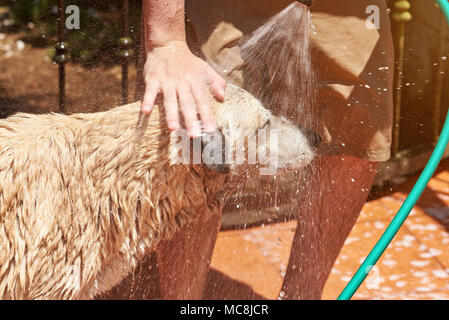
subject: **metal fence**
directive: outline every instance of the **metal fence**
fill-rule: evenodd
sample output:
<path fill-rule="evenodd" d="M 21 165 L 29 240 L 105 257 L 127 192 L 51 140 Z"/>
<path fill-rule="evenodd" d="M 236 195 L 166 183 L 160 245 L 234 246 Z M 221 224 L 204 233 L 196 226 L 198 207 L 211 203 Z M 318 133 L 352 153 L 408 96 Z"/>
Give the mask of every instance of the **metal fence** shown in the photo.
<path fill-rule="evenodd" d="M 119 57 L 121 62 L 122 70 L 121 91 L 121 100 L 122 104 L 126 104 L 128 99 L 128 92 L 129 86 L 128 71 L 129 61 L 134 57 L 133 41 L 129 34 L 129 0 L 122 0 L 121 13 L 120 11 L 121 29 L 121 36 L 118 40 L 117 44 Z M 55 47 L 55 53 L 54 60 L 58 65 L 59 71 L 59 89 L 58 93 L 59 99 L 59 110 L 62 114 L 66 112 L 66 78 L 65 65 L 70 59 L 69 49 L 67 44 L 65 41 L 65 7 L 64 0 L 58 0 L 58 41 Z"/>

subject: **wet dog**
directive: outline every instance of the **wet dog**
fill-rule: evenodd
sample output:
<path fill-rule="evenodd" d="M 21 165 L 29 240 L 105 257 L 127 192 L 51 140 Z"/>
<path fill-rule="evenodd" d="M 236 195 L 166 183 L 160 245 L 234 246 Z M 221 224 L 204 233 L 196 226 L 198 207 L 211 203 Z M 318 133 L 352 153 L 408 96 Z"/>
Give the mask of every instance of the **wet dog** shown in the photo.
<path fill-rule="evenodd" d="M 135 103 L 99 113 L 65 115 L 57 114 L 18 114 L 0 121 L 0 299 L 87 299 L 110 289 L 128 274 L 143 256 L 161 240 L 166 239 L 191 222 L 220 212 L 229 193 L 245 179 L 231 185 L 232 177 L 241 176 L 242 168 L 249 167 L 248 161 L 237 164 L 229 163 L 172 164 L 180 142 L 169 134 L 161 107 L 155 107 L 150 116 L 144 117 L 140 114 L 140 103 Z M 236 87 L 228 86 L 225 103 L 213 102 L 213 109 L 220 136 L 235 146 L 246 146 L 244 154 L 248 154 L 249 140 L 257 135 L 258 130 L 269 128 L 277 138 L 277 143 L 267 148 L 278 153 L 276 168 L 285 166 L 304 167 L 314 158 L 314 142 L 310 135 L 285 119 L 275 117 L 247 92 Z M 219 139 L 210 139 L 202 147 L 202 151 L 215 147 Z"/>

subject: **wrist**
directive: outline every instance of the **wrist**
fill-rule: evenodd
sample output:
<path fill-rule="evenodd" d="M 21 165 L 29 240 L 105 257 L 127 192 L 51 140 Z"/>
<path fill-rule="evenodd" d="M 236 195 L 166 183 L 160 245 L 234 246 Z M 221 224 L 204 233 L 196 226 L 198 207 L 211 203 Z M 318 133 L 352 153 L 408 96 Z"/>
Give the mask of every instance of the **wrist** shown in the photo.
<path fill-rule="evenodd" d="M 165 1 L 155 0 L 144 0 L 144 15 L 143 20 L 144 24 L 145 42 L 145 47 L 147 51 L 153 48 L 162 47 L 166 46 L 174 42 L 186 42 L 185 20 L 184 7 L 184 0 L 172 0 L 164 4 Z"/>
<path fill-rule="evenodd" d="M 180 26 L 176 24 L 171 28 L 155 28 L 151 26 L 147 26 L 147 31 L 145 37 L 145 43 L 147 51 L 159 47 L 164 47 L 177 44 L 186 44 L 186 36 L 185 29 L 184 25 Z"/>
<path fill-rule="evenodd" d="M 187 43 L 185 38 L 179 37 L 178 38 L 174 37 L 169 37 L 171 38 L 162 38 L 147 40 L 145 46 L 147 54 L 148 53 L 156 49 L 161 48 L 180 48 L 187 47 Z"/>

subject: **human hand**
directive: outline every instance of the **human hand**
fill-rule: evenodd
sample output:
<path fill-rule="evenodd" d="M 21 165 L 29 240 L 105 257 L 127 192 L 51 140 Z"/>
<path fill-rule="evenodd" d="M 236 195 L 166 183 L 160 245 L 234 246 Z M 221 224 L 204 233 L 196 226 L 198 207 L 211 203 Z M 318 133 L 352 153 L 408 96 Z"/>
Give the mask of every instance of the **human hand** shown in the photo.
<path fill-rule="evenodd" d="M 174 131 L 180 129 L 179 110 L 183 115 L 185 127 L 191 137 L 201 136 L 201 128 L 198 119 L 199 114 L 205 132 L 214 131 L 216 127 L 210 104 L 211 94 L 218 100 L 223 101 L 226 83 L 224 79 L 219 75 L 204 61 L 193 54 L 188 47 L 185 41 L 172 41 L 162 45 L 148 49 L 146 63 L 144 68 L 145 92 L 141 109 L 143 114 L 149 114 L 153 108 L 158 94 L 162 95 L 165 108 L 167 124 L 170 130 Z"/>

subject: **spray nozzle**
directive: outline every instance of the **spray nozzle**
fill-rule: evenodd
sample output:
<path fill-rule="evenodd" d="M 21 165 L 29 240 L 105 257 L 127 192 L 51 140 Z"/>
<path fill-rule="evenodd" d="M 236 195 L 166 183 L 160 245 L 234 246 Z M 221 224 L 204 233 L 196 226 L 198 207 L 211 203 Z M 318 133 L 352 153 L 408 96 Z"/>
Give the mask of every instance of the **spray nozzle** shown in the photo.
<path fill-rule="evenodd" d="M 301 3 L 310 7 L 313 5 L 314 0 L 296 0 L 296 1 Z"/>

